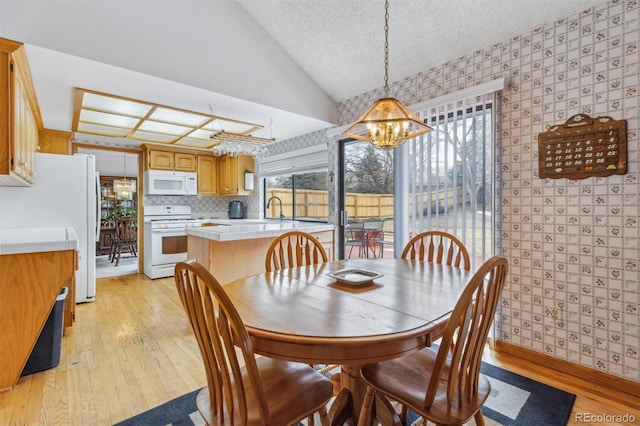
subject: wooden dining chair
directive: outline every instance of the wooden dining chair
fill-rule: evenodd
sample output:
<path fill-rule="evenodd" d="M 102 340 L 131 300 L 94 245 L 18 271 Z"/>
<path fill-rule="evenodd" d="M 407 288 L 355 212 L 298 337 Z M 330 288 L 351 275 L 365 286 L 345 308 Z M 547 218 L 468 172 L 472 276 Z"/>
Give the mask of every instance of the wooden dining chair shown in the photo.
<path fill-rule="evenodd" d="M 402 259 L 418 260 L 450 265 L 470 270 L 471 266 L 470 258 L 467 250 L 464 245 L 458 238 L 451 234 L 443 231 L 437 231 L 433 230 L 423 232 L 413 237 L 405 246 L 401 255 Z"/>
<path fill-rule="evenodd" d="M 392 360 L 366 365 L 361 370 L 361 375 L 368 386 L 357 426 L 370 425 L 372 403 L 375 397 L 392 399 L 415 411 L 418 415 L 439 425 L 461 425 L 474 416 L 477 425 L 485 425 L 481 408 L 491 389 L 488 379 L 480 373 L 481 362 L 484 346 L 495 315 L 508 270 L 508 262 L 505 256 L 494 256 L 483 263 L 473 276 L 454 307 L 437 352 L 429 348 Z M 396 416 L 393 423 L 400 425 L 400 418 Z"/>
<path fill-rule="evenodd" d="M 116 226 L 115 237 L 112 242 L 112 246 L 110 252 L 110 260 L 112 263 L 115 259 L 115 266 L 118 266 L 120 259 L 123 250 L 130 253 L 135 257 L 137 257 L 137 243 L 138 233 L 137 218 L 133 217 L 123 217 L 117 219 Z"/>
<path fill-rule="evenodd" d="M 322 245 L 313 235 L 299 231 L 291 231 L 278 236 L 272 243 L 267 251 L 265 262 L 266 271 L 269 272 L 282 269 L 287 269 L 292 267 L 309 265 L 323 263 L 328 261 L 328 256 Z"/>
<path fill-rule="evenodd" d="M 237 311 L 223 288 L 205 267 L 195 261 L 179 262 L 175 268 L 175 280 L 177 289 L 198 343 L 204 363 L 208 385 L 199 392 L 196 402 L 199 411 L 208 425 L 292 425 L 318 411 L 323 425 L 330 424 L 325 406 L 332 396 L 333 386 L 328 379 L 306 364 L 284 361 L 266 357 L 255 358 L 250 337 Z M 240 360 L 236 347 L 242 356 Z"/>

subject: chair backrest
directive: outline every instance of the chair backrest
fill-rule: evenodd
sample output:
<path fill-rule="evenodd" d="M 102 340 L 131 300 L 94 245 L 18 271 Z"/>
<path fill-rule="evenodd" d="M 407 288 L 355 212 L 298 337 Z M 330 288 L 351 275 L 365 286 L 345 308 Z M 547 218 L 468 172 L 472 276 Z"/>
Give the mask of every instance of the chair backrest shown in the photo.
<path fill-rule="evenodd" d="M 483 263 L 473 276 L 454 307 L 440 344 L 431 379 L 428 385 L 424 404 L 427 408 L 431 406 L 438 391 L 446 386 L 446 400 L 449 408 L 454 399 L 470 401 L 477 395 L 479 375 L 483 350 L 497 308 L 508 270 L 508 262 L 505 256 L 494 256 Z"/>
<path fill-rule="evenodd" d="M 402 253 L 401 258 L 404 259 L 418 260 L 450 265 L 470 270 L 471 264 L 468 252 L 463 243 L 455 236 L 446 232 L 440 231 L 427 231 L 414 236 L 405 246 Z"/>
<path fill-rule="evenodd" d="M 117 219 L 116 226 L 116 232 L 117 240 L 123 242 L 132 242 L 137 241 L 137 218 L 133 217 L 123 217 Z"/>
<path fill-rule="evenodd" d="M 258 370 L 250 338 L 240 317 L 224 289 L 205 267 L 195 261 L 179 262 L 175 268 L 175 280 L 177 289 L 198 343 L 206 371 L 212 416 L 221 425 L 232 425 L 239 414 L 240 424 L 247 424 L 248 411 L 246 389 L 251 389 L 259 406 L 262 424 L 270 424 L 270 416 Z M 236 346 L 240 348 L 250 383 L 244 383 L 240 362 L 236 350 Z"/>
<path fill-rule="evenodd" d="M 269 272 L 276 270 L 285 269 L 298 266 L 302 266 L 328 262 L 328 257 L 322 245 L 314 236 L 304 232 L 298 231 L 291 231 L 278 236 L 272 243 L 267 251 L 265 262 L 266 271 Z"/>
<path fill-rule="evenodd" d="M 364 225 L 365 231 L 368 235 L 367 238 L 371 240 L 384 240 L 384 226 L 385 220 L 383 219 L 370 218 L 364 220 Z"/>

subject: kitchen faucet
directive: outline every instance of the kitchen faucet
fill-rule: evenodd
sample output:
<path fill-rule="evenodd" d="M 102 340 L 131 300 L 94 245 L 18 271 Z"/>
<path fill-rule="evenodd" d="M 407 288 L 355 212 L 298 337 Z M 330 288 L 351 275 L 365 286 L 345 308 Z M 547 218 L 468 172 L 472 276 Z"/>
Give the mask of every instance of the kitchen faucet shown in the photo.
<path fill-rule="evenodd" d="M 276 200 L 279 202 L 280 211 L 280 215 L 279 216 L 281 222 L 284 218 L 285 217 L 283 213 L 282 212 L 282 202 L 280 198 L 276 196 L 272 196 L 272 197 L 268 199 L 266 206 L 267 210 L 270 206 L 271 200 L 275 199 Z"/>

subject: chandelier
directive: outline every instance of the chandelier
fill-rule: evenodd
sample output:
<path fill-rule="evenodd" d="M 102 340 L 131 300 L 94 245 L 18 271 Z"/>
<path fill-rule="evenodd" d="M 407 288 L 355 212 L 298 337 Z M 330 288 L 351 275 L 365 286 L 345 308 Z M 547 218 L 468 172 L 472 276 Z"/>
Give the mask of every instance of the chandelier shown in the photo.
<path fill-rule="evenodd" d="M 133 180 L 126 178 L 126 158 L 127 154 L 125 153 L 123 154 L 124 162 L 124 170 L 122 179 L 114 179 L 113 185 L 116 196 L 118 200 L 132 200 L 133 194 L 135 191 L 135 184 Z"/>
<path fill-rule="evenodd" d="M 385 0 L 385 26 L 384 63 L 385 67 L 384 76 L 384 97 L 378 100 L 342 134 L 356 139 L 368 141 L 376 148 L 395 148 L 402 145 L 407 140 L 425 133 L 431 130 L 416 114 L 411 111 L 398 100 L 389 96 L 388 76 L 389 60 L 388 34 L 389 8 L 389 1 Z"/>

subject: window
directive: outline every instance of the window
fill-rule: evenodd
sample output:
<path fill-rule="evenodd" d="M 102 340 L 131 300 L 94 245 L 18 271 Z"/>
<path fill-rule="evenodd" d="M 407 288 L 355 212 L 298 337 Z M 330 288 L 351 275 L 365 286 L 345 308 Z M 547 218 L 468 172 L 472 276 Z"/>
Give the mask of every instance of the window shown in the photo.
<path fill-rule="evenodd" d="M 326 170 L 314 172 L 272 176 L 265 178 L 265 218 L 278 218 L 280 214 L 280 206 L 278 200 L 271 197 L 276 197 L 282 201 L 282 214 L 288 219 L 318 221 L 327 221 L 328 215 L 328 174 Z M 272 200 L 267 209 L 266 205 L 269 200 Z"/>
<path fill-rule="evenodd" d="M 494 146 L 493 127 L 493 93 L 444 104 L 422 110 L 422 117 L 434 130 L 408 143 L 409 237 L 425 230 L 442 230 L 453 234 L 463 241 L 469 252 L 473 269 L 493 253 L 492 235 L 493 221 L 492 189 L 494 180 L 493 159 Z"/>

